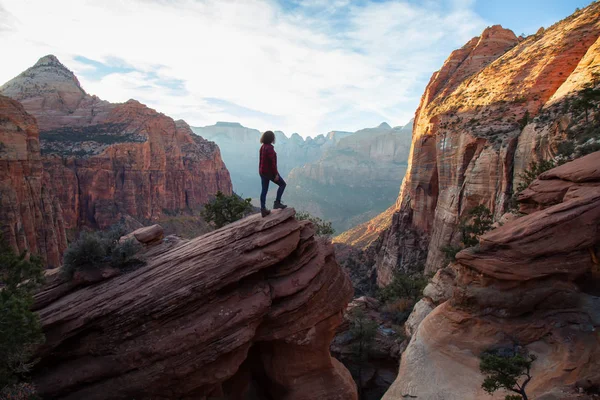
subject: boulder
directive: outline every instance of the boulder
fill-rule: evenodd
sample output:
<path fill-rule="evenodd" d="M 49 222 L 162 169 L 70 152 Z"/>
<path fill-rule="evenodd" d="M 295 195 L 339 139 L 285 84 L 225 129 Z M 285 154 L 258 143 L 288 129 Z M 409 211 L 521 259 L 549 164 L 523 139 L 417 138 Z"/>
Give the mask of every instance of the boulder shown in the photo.
<path fill-rule="evenodd" d="M 352 288 L 348 278 L 337 264 L 330 244 L 314 239 L 312 226 L 296 221 L 293 209 L 287 208 L 264 218 L 257 214 L 192 240 L 165 240 L 155 246 L 148 247 L 145 254 L 146 266 L 89 286 L 58 292 L 41 291 L 36 305 L 47 341 L 36 354 L 41 359 L 32 372 L 33 381 L 42 397 L 57 399 L 121 399 L 142 398 L 165 399 L 205 399 L 217 397 L 242 398 L 259 388 L 270 398 L 289 400 L 306 400 L 318 398 L 344 400 L 357 398 L 356 388 L 347 370 L 329 355 L 329 346 L 337 327 L 342 321 L 342 313 L 352 296 Z"/>
<path fill-rule="evenodd" d="M 156 224 L 151 226 L 142 228 L 135 230 L 132 234 L 138 242 L 145 244 L 149 244 L 163 240 L 164 234 L 163 228 L 160 225 Z"/>

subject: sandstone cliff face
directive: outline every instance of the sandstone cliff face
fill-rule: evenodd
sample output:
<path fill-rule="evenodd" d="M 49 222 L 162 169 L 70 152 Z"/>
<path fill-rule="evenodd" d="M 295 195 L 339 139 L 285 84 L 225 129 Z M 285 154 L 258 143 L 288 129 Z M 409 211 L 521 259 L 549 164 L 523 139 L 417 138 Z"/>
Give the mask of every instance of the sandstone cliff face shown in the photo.
<path fill-rule="evenodd" d="M 85 93 L 74 75 L 52 55 L 39 60 L 37 64 L 1 87 L 0 92 L 19 100 L 29 112 L 38 119 L 40 127 L 41 149 L 44 156 L 44 168 L 49 174 L 48 185 L 54 188 L 59 197 L 66 228 L 78 228 L 82 226 L 105 228 L 125 218 L 133 218 L 142 222 L 155 221 L 172 214 L 193 214 L 219 190 L 227 194 L 231 193 L 231 181 L 217 146 L 196 136 L 184 121 L 176 121 L 133 100 L 120 104 L 112 104 Z"/>
<path fill-rule="evenodd" d="M 17 252 L 28 250 L 32 253 L 40 255 L 49 266 L 60 266 L 62 258 L 62 253 L 67 245 L 64 222 L 60 203 L 51 188 L 43 183 L 48 180 L 45 176 L 40 155 L 39 134 L 35 119 L 25 111 L 20 103 L 0 95 L 0 219 L 2 228 L 1 232 L 3 239 Z"/>
<path fill-rule="evenodd" d="M 426 272 L 431 273 L 445 265 L 441 247 L 450 243 L 457 244 L 459 240 L 457 227 L 463 215 L 476 205 L 483 204 L 491 210 L 496 218 L 505 213 L 520 176 L 531 162 L 555 157 L 559 143 L 569 140 L 576 141 L 579 134 L 568 102 L 587 84 L 598 85 L 599 81 L 591 79 L 600 71 L 597 61 L 600 31 L 600 4 L 596 3 L 570 17 L 521 41 L 511 32 L 498 26 L 491 27 L 451 55 L 440 70 L 433 75 L 416 114 L 408 171 L 392 214 L 388 212 L 385 219 L 393 218 L 389 229 L 385 230 L 373 244 L 377 253 L 378 284 L 384 285 L 389 282 L 394 270 L 407 270 L 425 261 Z M 361 244 L 373 240 L 371 225 L 366 224 L 348 237 Z"/>
<path fill-rule="evenodd" d="M 537 356 L 532 369 L 533 378 L 527 388 L 527 393 L 534 398 L 571 399 L 579 391 L 593 393 L 600 386 L 600 346 L 597 333 L 600 322 L 600 278 L 598 257 L 600 249 L 600 151 L 547 172 L 531 185 L 521 198 L 530 214 L 507 223 L 483 236 L 477 250 L 467 249 L 457 254 L 457 263 L 452 265 L 456 278 L 439 279 L 425 293 L 435 299 L 449 298 L 425 317 L 416 330 L 406 351 L 403 355 L 397 380 L 383 399 L 394 400 L 414 396 L 419 398 L 453 400 L 477 399 L 489 397 L 480 387 L 484 377 L 479 374 L 479 354 L 491 348 L 513 347 L 516 343 Z M 498 393 L 489 398 L 503 399 L 506 393 Z"/>
<path fill-rule="evenodd" d="M 37 306 L 47 341 L 39 351 L 41 360 L 33 372 L 33 378 L 42 396 L 55 399 L 121 399 L 142 398 L 165 399 L 205 399 L 209 398 L 307 400 L 311 399 L 356 400 L 356 388 L 348 371 L 329 354 L 329 346 L 337 326 L 342 322 L 342 313 L 352 295 L 352 287 L 347 277 L 336 263 L 331 244 L 314 238 L 314 228 L 310 223 L 295 221 L 293 208 L 276 212 L 266 219 L 255 215 L 193 240 L 182 241 L 167 237 L 159 244 L 146 248 L 147 265 L 135 271 L 87 287 L 64 290 L 67 284 L 51 280 L 37 296 Z"/>
<path fill-rule="evenodd" d="M 298 206 L 299 210 L 308 212 L 318 217 L 331 221 L 336 231 L 342 232 L 375 216 L 387 208 L 395 199 L 407 165 L 412 124 L 402 127 L 391 128 L 388 124 L 384 123 L 377 127 L 360 130 L 339 140 L 337 144 L 329 148 L 318 160 L 293 169 L 288 177 L 288 191 L 286 196 L 289 202 Z"/>

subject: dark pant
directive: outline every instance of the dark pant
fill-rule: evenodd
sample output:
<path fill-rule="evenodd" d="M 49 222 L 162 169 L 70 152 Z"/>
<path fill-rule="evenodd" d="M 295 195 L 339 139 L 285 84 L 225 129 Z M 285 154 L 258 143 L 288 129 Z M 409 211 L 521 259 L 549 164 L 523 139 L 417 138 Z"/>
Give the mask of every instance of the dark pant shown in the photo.
<path fill-rule="evenodd" d="M 279 186 L 276 197 L 276 202 L 280 202 L 283 194 L 286 187 L 286 183 L 280 175 L 279 178 L 277 182 L 276 182 L 274 177 L 266 176 L 261 175 L 262 188 L 261 197 L 260 195 L 261 208 L 266 208 L 266 198 L 269 186 L 269 182 L 272 181 Z"/>

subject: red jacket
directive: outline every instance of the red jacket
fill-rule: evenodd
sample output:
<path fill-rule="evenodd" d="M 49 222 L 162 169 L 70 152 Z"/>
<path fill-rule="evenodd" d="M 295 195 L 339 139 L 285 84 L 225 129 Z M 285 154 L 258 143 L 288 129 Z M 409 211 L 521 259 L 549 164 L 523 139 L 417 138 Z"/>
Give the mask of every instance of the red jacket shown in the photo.
<path fill-rule="evenodd" d="M 272 144 L 263 144 L 260 149 L 259 158 L 259 174 L 262 176 L 272 177 L 273 178 L 278 175 L 277 164 L 277 157 L 276 153 Z"/>

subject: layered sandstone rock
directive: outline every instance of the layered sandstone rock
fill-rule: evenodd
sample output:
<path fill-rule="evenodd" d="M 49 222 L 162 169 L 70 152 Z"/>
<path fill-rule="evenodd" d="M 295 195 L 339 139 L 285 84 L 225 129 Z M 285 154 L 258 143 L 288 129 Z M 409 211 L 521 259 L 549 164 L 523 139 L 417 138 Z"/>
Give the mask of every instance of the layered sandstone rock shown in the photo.
<path fill-rule="evenodd" d="M 0 213 L 1 233 L 3 238 L 18 254 L 26 250 L 34 254 L 40 255 L 49 266 L 59 266 L 67 243 L 61 205 L 54 193 L 53 188 L 44 183 L 48 181 L 44 173 L 40 153 L 39 134 L 35 119 L 25 111 L 22 105 L 15 101 L 0 95 Z"/>
<path fill-rule="evenodd" d="M 351 283 L 336 263 L 331 244 L 315 239 L 313 225 L 295 220 L 293 209 L 274 211 L 268 219 L 255 215 L 193 240 L 173 242 L 165 238 L 162 243 L 148 248 L 145 256 L 147 265 L 129 273 L 89 286 L 66 291 L 55 282 L 38 295 L 38 310 L 47 341 L 38 352 L 41 360 L 33 372 L 33 378 L 42 396 L 55 399 L 123 399 L 140 398 L 169 399 L 178 398 L 201 399 L 226 397 L 233 399 L 357 399 L 356 388 L 348 371 L 329 354 L 329 345 L 352 293 Z"/>
<path fill-rule="evenodd" d="M 556 156 L 558 144 L 566 140 L 577 141 L 580 130 L 574 130 L 573 126 L 584 126 L 580 116 L 577 122 L 569 102 L 586 85 L 599 86 L 600 66 L 597 62 L 600 31 L 600 4 L 594 3 L 587 8 L 537 34 L 520 41 L 512 32 L 497 26 L 491 27 L 450 56 L 441 69 L 432 76 L 416 114 L 409 166 L 393 213 L 385 213 L 386 220 L 392 219 L 389 229 L 385 230 L 374 244 L 377 248 L 378 284 L 388 284 L 394 270 L 409 270 L 421 262 L 426 262 L 426 272 L 432 273 L 446 264 L 440 248 L 448 244 L 459 244 L 458 226 L 462 217 L 476 205 L 483 204 L 498 218 L 506 212 L 515 187 L 521 182 L 519 177 L 532 161 L 547 160 Z M 371 241 L 373 235 L 364 232 L 372 225 L 365 224 L 361 232 L 353 232 L 349 237 L 358 242 Z"/>
<path fill-rule="evenodd" d="M 579 391 L 592 393 L 600 384 L 600 344 L 596 333 L 599 326 L 600 282 L 598 255 L 600 248 L 600 178 L 598 171 L 600 152 L 546 172 L 530 189 L 536 188 L 536 193 L 549 193 L 559 183 L 572 186 L 574 180 L 587 183 L 572 190 L 572 196 L 564 195 L 555 205 L 549 205 L 543 195 L 530 215 L 509 222 L 483 236 L 477 249 L 465 249 L 457 255 L 455 287 L 451 299 L 439 306 L 423 320 L 403 356 L 398 378 L 383 399 L 392 400 L 414 396 L 427 399 L 463 400 L 489 397 L 480 387 L 484 377 L 479 374 L 479 354 L 490 348 L 523 346 L 538 357 L 532 368 L 533 378 L 527 388 L 528 395 L 539 398 L 545 394 L 554 399 L 567 399 Z M 506 394 L 500 392 L 489 398 L 503 399 Z M 535 196 L 528 195 L 523 198 L 533 205 Z"/>
<path fill-rule="evenodd" d="M 44 168 L 51 178 L 46 183 L 53 188 L 59 197 L 66 227 L 76 229 L 81 227 L 104 228 L 128 218 L 143 222 L 155 221 L 173 214 L 192 215 L 218 191 L 230 194 L 232 189 L 229 174 L 222 160 L 217 146 L 193 134 L 189 126 L 184 121 L 176 121 L 134 100 L 121 104 L 112 104 L 85 93 L 74 75 L 53 56 L 45 56 L 35 65 L 0 88 L 0 92 L 18 100 L 39 120 L 42 155 L 44 153 Z"/>

